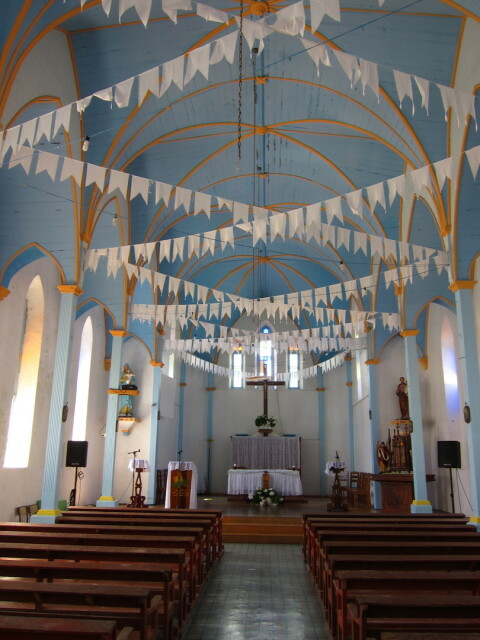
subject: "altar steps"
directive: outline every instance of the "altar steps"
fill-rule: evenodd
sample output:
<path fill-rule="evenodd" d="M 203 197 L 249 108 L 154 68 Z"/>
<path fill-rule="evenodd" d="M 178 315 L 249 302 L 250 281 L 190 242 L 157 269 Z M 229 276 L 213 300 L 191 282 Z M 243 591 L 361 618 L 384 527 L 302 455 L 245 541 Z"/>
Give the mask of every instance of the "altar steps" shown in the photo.
<path fill-rule="evenodd" d="M 223 542 L 247 543 L 280 544 L 303 544 L 303 525 L 301 517 L 286 517 L 264 516 L 245 517 L 241 516 L 223 516 Z M 258 507 L 260 510 L 264 507 Z"/>

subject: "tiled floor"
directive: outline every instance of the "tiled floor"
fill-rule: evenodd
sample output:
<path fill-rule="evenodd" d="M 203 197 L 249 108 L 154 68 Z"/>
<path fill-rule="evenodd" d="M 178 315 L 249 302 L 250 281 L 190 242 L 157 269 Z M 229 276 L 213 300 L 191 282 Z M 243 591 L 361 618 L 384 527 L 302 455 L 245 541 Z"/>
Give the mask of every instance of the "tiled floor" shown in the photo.
<path fill-rule="evenodd" d="M 322 608 L 303 560 L 300 546 L 272 544 L 232 544 L 225 544 L 225 553 L 214 570 L 207 586 L 200 598 L 182 640 L 327 640 L 329 636 Z"/>

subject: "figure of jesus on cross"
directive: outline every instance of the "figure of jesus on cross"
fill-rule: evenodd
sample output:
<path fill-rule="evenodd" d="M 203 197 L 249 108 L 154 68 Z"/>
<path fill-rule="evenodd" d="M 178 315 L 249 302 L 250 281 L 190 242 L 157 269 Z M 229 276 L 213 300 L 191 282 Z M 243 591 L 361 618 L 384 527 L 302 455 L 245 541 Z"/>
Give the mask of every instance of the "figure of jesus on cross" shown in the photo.
<path fill-rule="evenodd" d="M 268 380 L 267 376 L 258 376 L 258 377 L 250 379 L 246 381 L 246 385 L 251 386 L 258 386 L 263 388 L 263 415 L 268 416 L 268 386 L 284 386 L 286 382 L 282 381 L 274 381 Z"/>

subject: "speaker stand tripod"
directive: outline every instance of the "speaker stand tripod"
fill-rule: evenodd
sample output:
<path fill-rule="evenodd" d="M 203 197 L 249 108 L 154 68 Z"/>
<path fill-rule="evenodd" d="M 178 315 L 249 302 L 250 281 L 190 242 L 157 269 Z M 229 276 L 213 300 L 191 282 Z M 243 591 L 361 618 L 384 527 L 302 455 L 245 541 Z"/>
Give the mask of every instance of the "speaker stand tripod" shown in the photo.
<path fill-rule="evenodd" d="M 70 493 L 69 500 L 69 506 L 75 506 L 76 504 L 77 481 L 80 476 L 80 474 L 83 472 L 79 472 L 79 468 L 78 467 L 74 467 L 75 472 L 74 487 L 71 491 Z"/>
<path fill-rule="evenodd" d="M 455 513 L 455 505 L 454 496 L 453 485 L 452 470 L 452 466 L 448 465 L 450 481 L 450 495 L 452 507 L 452 513 Z"/>

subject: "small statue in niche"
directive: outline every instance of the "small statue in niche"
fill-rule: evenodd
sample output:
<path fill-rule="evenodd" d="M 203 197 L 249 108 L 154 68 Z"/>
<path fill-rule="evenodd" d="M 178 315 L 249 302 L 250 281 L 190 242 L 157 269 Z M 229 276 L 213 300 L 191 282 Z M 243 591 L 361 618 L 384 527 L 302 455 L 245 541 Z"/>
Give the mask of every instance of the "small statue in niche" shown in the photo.
<path fill-rule="evenodd" d="M 401 377 L 396 389 L 396 394 L 398 398 L 399 402 L 400 414 L 401 412 L 400 419 L 405 420 L 410 420 L 409 411 L 409 403 L 407 386 L 407 382 L 405 378 Z"/>
<path fill-rule="evenodd" d="M 120 380 L 120 385 L 122 389 L 137 389 L 137 387 L 134 383 L 135 379 L 135 375 L 130 368 L 128 363 L 126 363 L 123 368 Z"/>

